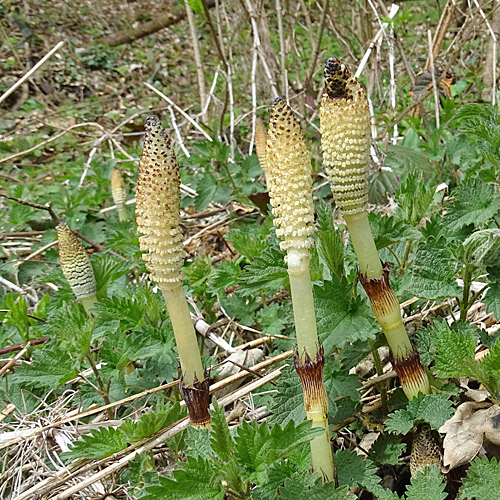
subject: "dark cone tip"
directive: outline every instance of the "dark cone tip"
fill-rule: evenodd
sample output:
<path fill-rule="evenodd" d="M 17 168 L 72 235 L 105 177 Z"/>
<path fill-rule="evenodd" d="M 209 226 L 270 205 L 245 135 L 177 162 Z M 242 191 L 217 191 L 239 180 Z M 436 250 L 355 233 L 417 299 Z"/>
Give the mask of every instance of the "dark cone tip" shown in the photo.
<path fill-rule="evenodd" d="M 352 98 L 351 91 L 347 88 L 347 84 L 352 75 L 349 69 L 338 59 L 333 56 L 326 61 L 324 73 L 325 85 L 325 90 L 329 98 L 333 99 L 348 98 Z"/>

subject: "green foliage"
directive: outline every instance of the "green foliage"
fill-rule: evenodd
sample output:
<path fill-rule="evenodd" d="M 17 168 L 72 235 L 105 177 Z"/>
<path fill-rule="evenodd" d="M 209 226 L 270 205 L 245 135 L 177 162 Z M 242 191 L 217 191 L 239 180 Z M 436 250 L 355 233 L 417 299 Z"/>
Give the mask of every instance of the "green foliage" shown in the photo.
<path fill-rule="evenodd" d="M 392 435 L 384 435 L 386 436 L 381 436 L 375 441 L 370 450 L 370 456 L 377 465 L 399 465 L 399 458 L 406 448 L 406 444 L 401 442 L 399 437 Z"/>
<path fill-rule="evenodd" d="M 333 219 L 331 209 L 327 204 L 321 203 L 317 208 L 317 219 L 318 229 L 315 233 L 315 238 L 317 250 L 320 257 L 325 263 L 329 270 L 331 275 L 340 278 L 344 277 L 344 243 L 341 230 L 334 227 Z"/>
<path fill-rule="evenodd" d="M 467 471 L 467 477 L 463 479 L 463 484 L 460 490 L 460 499 L 491 500 L 498 497 L 498 493 L 500 490 L 500 464 L 496 458 L 492 458 L 491 461 L 486 457 L 475 459 Z"/>
<path fill-rule="evenodd" d="M 317 322 L 318 335 L 327 356 L 335 347 L 343 347 L 346 343 L 369 339 L 374 339 L 378 329 L 371 315 L 371 310 L 368 304 L 360 298 L 352 298 L 351 287 L 345 278 L 341 279 L 334 276 L 331 281 L 325 281 L 322 286 L 314 286 L 314 294 Z"/>
<path fill-rule="evenodd" d="M 346 485 L 351 486 L 360 486 L 377 495 L 383 491 L 380 483 L 380 479 L 376 474 L 377 469 L 371 460 L 355 453 L 354 451 L 348 450 L 338 450 L 333 457 L 340 486 Z"/>
<path fill-rule="evenodd" d="M 424 395 L 421 392 L 417 397 L 410 400 L 407 405 L 406 409 L 400 409 L 390 414 L 385 423 L 387 432 L 406 434 L 418 423 L 426 422 L 435 430 L 439 429 L 443 424 L 447 420 L 453 415 L 454 411 L 452 407 L 452 403 L 447 396 L 438 394 Z"/>
<path fill-rule="evenodd" d="M 90 435 L 82 436 L 82 441 L 75 441 L 69 451 L 62 455 L 69 460 L 81 458 L 96 459 L 105 458 L 126 448 L 127 442 L 124 434 L 117 429 L 111 427 L 93 430 Z"/>
<path fill-rule="evenodd" d="M 403 214 L 403 218 L 406 223 L 413 227 L 418 226 L 426 214 L 433 199 L 434 193 L 434 189 L 432 185 L 424 183 L 423 174 L 412 171 L 402 181 L 398 188 L 396 195 L 396 199 Z"/>
<path fill-rule="evenodd" d="M 279 488 L 279 498 L 283 500 L 294 500 L 306 494 L 308 499 L 313 500 L 344 500 L 347 498 L 354 498 L 349 492 L 348 486 L 341 486 L 335 489 L 330 482 L 324 485 L 321 484 L 320 480 L 312 484 L 308 485 L 301 476 L 295 475 L 294 477 L 288 478 L 284 481 L 284 486 Z M 270 500 L 277 496 L 267 498 Z"/>
<path fill-rule="evenodd" d="M 426 468 L 425 472 L 421 473 L 417 473 L 416 477 L 412 479 L 410 484 L 407 489 L 406 496 L 407 500 L 418 500 L 422 499 L 431 500 L 445 500 L 447 494 L 444 490 L 446 485 L 440 473 L 439 467 L 435 466 L 431 466 Z"/>
<path fill-rule="evenodd" d="M 480 226 L 500 212 L 500 198 L 496 192 L 493 184 L 487 184 L 478 179 L 466 181 L 460 184 L 453 192 L 453 202 L 448 208 L 448 212 L 444 219 L 452 230 L 459 229 L 466 225 L 472 224 L 476 226 Z"/>

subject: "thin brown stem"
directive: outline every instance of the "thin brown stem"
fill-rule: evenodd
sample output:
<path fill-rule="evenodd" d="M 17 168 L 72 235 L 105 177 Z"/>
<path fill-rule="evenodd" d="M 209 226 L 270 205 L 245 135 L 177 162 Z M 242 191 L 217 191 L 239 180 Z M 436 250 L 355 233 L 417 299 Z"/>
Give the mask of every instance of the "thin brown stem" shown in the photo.
<path fill-rule="evenodd" d="M 91 354 L 89 352 L 85 357 L 89 363 L 90 366 L 99 386 L 100 394 L 104 401 L 106 406 L 110 404 L 109 394 L 105 387 L 103 382 L 98 371 Z M 114 417 L 114 412 L 111 408 L 107 408 L 106 412 L 107 412 L 108 417 L 111 421 Z"/>

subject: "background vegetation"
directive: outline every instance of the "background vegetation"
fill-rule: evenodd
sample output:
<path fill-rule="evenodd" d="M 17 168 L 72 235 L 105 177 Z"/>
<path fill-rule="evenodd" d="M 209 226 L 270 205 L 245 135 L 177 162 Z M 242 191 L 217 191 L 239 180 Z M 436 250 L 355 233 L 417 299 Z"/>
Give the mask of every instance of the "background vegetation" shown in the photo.
<path fill-rule="evenodd" d="M 60 41 L 65 44 L 0 104 L 0 209 L 0 398 L 1 498 L 226 498 L 294 499 L 305 492 L 312 498 L 498 499 L 499 493 L 500 310 L 499 223 L 500 120 L 496 100 L 496 38 L 500 29 L 499 1 L 399 1 L 393 6 L 377 0 L 188 2 L 4 1 L 0 5 L 1 66 L 0 93 L 4 93 Z M 319 335 L 327 356 L 325 372 L 338 489 L 309 474 L 308 442 L 314 433 L 304 419 L 301 387 L 290 354 L 295 342 L 286 268 L 272 225 L 264 177 L 255 153 L 255 117 L 268 121 L 267 105 L 277 94 L 289 99 L 308 138 L 312 154 L 317 221 L 316 244 L 311 264 Z M 356 261 L 341 218 L 332 209 L 331 192 L 321 165 L 318 110 L 324 61 L 335 55 L 355 70 L 359 67 L 373 106 L 373 131 L 370 220 L 381 257 L 391 265 L 391 283 L 402 304 L 405 323 L 424 363 L 436 377 L 434 394 L 407 401 L 391 368 L 389 353 L 356 275 Z M 213 430 L 188 428 L 177 388 L 178 364 L 173 334 L 161 293 L 149 285 L 138 245 L 133 200 L 145 116 L 158 113 L 176 144 L 181 169 L 186 258 L 185 290 L 191 304 L 205 367 L 211 367 L 216 390 L 227 375 L 239 373 L 241 388 L 233 385 L 214 392 Z M 90 255 L 98 286 L 94 315 L 86 315 L 60 270 L 55 225 L 61 219 L 78 232 Z M 441 471 L 435 466 L 411 479 L 408 465 L 414 427 L 426 423 L 444 452 Z M 112 169 L 121 170 L 128 190 L 128 220 L 120 222 L 112 204 L 110 182 Z M 258 365 L 250 374 L 240 367 Z"/>

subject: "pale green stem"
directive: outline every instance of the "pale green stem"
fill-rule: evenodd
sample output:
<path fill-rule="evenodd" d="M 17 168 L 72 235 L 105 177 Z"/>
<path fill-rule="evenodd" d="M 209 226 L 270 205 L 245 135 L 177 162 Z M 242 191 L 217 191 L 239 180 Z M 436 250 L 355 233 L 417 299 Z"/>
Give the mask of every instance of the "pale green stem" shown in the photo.
<path fill-rule="evenodd" d="M 298 350 L 300 362 L 304 363 L 306 352 L 314 363 L 319 348 L 311 278 L 310 273 L 310 252 L 306 249 L 290 249 L 287 254 L 288 268 Z M 310 444 L 313 468 L 327 482 L 332 481 L 334 476 L 334 468 L 328 426 L 328 404 L 323 381 L 321 381 L 323 387 L 315 392 L 319 394 L 324 394 L 324 402 L 318 400 L 316 405 L 306 412 L 307 419 L 312 420 L 313 427 L 319 427 L 326 429 L 324 433 L 311 440 Z"/>
<path fill-rule="evenodd" d="M 90 315 L 91 313 L 90 311 L 94 306 L 97 299 L 96 295 L 92 295 L 92 296 L 81 298 L 80 301 L 82 304 L 87 314 Z"/>
<path fill-rule="evenodd" d="M 367 211 L 352 215 L 344 215 L 351 239 L 359 264 L 361 274 L 365 275 L 368 279 L 381 278 L 383 270 L 369 224 Z"/>
<path fill-rule="evenodd" d="M 323 420 L 321 421 L 313 421 L 312 427 L 320 427 L 325 429 L 324 433 L 312 439 L 310 442 L 311 453 L 313 469 L 322 476 L 326 480 L 323 482 L 329 482 L 333 480 L 334 476 L 334 470 L 332 454 L 327 420 Z"/>
<path fill-rule="evenodd" d="M 200 356 L 197 339 L 192 321 L 190 315 L 188 306 L 181 283 L 177 283 L 170 285 L 162 285 L 161 290 L 165 300 L 172 324 L 173 328 L 180 360 L 182 374 L 184 378 L 184 384 L 187 386 L 193 386 L 196 377 L 198 381 L 203 381 L 205 378 Z"/>
<path fill-rule="evenodd" d="M 308 249 L 298 250 L 293 249 L 288 251 L 288 269 L 297 341 L 300 362 L 304 362 L 305 352 L 314 360 L 319 347 L 316 324 L 313 294 L 309 263 L 310 259 L 310 255 Z"/>
<path fill-rule="evenodd" d="M 124 205 L 117 205 L 117 207 L 118 217 L 120 222 L 128 220 L 127 219 L 126 206 Z"/>

